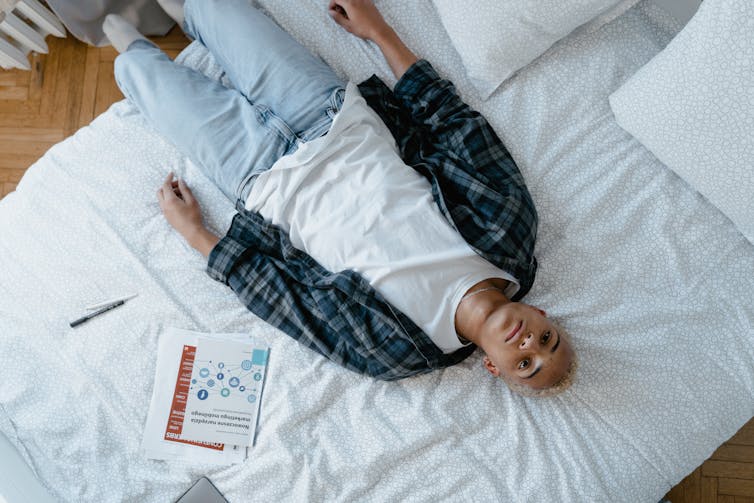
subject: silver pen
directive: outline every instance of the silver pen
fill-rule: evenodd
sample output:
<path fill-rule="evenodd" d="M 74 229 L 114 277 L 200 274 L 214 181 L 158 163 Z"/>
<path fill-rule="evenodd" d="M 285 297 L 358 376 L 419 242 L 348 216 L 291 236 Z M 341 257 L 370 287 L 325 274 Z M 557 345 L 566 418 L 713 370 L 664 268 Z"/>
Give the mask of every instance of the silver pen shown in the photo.
<path fill-rule="evenodd" d="M 123 305 L 129 299 L 124 299 L 111 304 L 101 308 L 78 319 L 70 322 L 70 327 L 74 328 L 82 324 L 99 315 Z"/>
<path fill-rule="evenodd" d="M 111 299 L 92 305 L 86 307 L 85 310 L 92 310 L 99 309 L 103 307 L 109 306 L 122 300 L 126 301 L 138 296 L 138 292 L 130 295 Z"/>

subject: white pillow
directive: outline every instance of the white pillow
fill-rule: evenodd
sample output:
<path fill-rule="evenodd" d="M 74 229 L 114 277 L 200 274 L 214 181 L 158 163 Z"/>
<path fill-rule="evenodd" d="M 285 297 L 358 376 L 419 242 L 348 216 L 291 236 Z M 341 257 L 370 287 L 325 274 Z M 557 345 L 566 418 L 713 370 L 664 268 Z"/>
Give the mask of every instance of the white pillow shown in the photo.
<path fill-rule="evenodd" d="M 670 44 L 610 97 L 610 103 L 618 124 L 644 144 L 656 157 L 686 181 L 731 219 L 748 240 L 754 243 L 754 0 L 705 0 L 696 14 Z"/>
<path fill-rule="evenodd" d="M 483 99 L 487 99 L 501 83 L 542 54 L 552 45 L 578 27 L 593 20 L 587 27 L 591 29 L 597 29 L 632 7 L 639 0 L 477 0 L 473 2 L 460 2 L 456 0 L 433 0 L 444 27 L 461 57 L 469 77 Z"/>

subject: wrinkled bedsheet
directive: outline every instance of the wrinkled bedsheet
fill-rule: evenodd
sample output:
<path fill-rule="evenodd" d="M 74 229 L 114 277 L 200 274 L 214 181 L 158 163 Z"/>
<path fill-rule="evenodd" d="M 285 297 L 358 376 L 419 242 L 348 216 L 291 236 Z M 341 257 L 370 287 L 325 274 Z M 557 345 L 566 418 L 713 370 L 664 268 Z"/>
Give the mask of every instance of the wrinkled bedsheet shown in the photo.
<path fill-rule="evenodd" d="M 162 139 L 127 101 L 120 102 L 70 138 L 55 146 L 29 170 L 15 191 L 0 202 L 0 286 L 0 430 L 15 444 L 46 487 L 61 501 L 174 501 L 199 476 L 206 473 L 230 501 L 436 501 L 611 501 L 655 502 L 754 415 L 754 277 L 754 249 L 723 215 L 616 125 L 606 98 L 667 43 L 679 27 L 646 1 L 597 31 L 573 33 L 500 88 L 488 102 L 479 102 L 429 2 L 380 1 L 378 5 L 411 47 L 457 84 L 462 95 L 489 119 L 521 167 L 539 211 L 538 278 L 526 301 L 543 307 L 571 332 L 581 365 L 575 385 L 567 393 L 552 399 L 526 399 L 512 395 L 482 368 L 480 351 L 455 368 L 397 382 L 376 382 L 335 366 L 249 314 L 229 289 L 206 276 L 204 260 L 172 231 L 160 213 L 155 193 L 169 169 L 185 177 L 203 206 L 207 223 L 220 234 L 229 226 L 234 207 L 188 160 Z M 139 448 L 152 389 L 157 341 L 168 326 L 211 332 L 250 332 L 270 343 L 271 357 L 256 444 L 245 464 L 225 467 L 145 460 Z M 288 31 L 355 82 L 375 73 L 394 83 L 376 47 L 349 35 L 328 19 L 324 0 L 267 0 L 260 3 Z M 131 291 L 140 295 L 124 306 L 73 330 L 67 326 L 88 304 Z M 179 58 L 217 78 L 221 73 L 201 46 L 193 43 Z"/>

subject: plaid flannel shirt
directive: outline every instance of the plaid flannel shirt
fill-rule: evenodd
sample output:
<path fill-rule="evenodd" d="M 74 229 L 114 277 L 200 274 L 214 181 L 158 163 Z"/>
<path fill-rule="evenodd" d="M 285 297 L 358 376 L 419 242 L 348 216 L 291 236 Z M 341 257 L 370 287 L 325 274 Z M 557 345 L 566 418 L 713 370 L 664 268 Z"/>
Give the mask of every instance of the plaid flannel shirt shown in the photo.
<path fill-rule="evenodd" d="M 473 344 L 446 355 L 407 316 L 391 305 L 359 274 L 350 270 L 329 272 L 310 256 L 292 245 L 286 232 L 267 221 L 258 213 L 239 208 L 228 232 L 210 253 L 207 271 L 211 277 L 230 286 L 250 311 L 311 349 L 351 370 L 385 380 L 399 379 L 456 364 L 476 350 Z M 522 176 L 510 155 L 486 120 L 461 100 L 451 82 L 441 79 L 426 60 L 419 60 L 406 71 L 392 91 L 375 75 L 359 85 L 361 94 L 387 125 L 397 141 L 403 160 L 429 180 L 434 199 L 444 216 L 478 254 L 496 266 L 514 275 L 521 283 L 514 300 L 522 298 L 532 286 L 537 264 L 533 254 L 537 222 L 536 211 Z"/>

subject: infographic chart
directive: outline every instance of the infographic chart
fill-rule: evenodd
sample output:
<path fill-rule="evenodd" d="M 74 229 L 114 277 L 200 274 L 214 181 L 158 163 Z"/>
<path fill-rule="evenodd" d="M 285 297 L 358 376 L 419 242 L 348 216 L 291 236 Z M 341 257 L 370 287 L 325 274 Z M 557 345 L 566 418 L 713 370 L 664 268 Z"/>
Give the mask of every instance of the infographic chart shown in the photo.
<path fill-rule="evenodd" d="M 181 435 L 184 439 L 206 442 L 216 442 L 231 445 L 248 446 L 252 443 L 266 371 L 269 350 L 255 347 L 251 344 L 242 342 L 212 339 L 199 339 L 194 360 Z"/>

